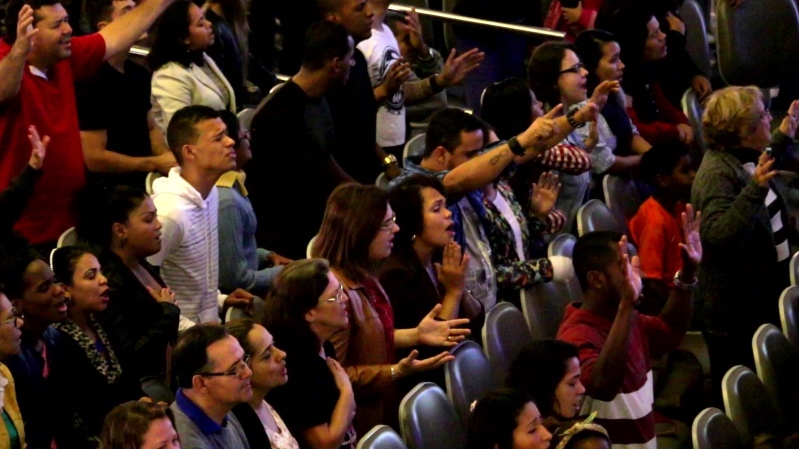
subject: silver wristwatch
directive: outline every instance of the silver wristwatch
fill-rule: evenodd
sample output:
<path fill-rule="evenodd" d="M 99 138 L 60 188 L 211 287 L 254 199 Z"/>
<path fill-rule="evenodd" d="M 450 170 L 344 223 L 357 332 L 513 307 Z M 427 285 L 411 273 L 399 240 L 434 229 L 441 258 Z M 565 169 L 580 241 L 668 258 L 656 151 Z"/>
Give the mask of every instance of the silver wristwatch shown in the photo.
<path fill-rule="evenodd" d="M 673 281 L 675 288 L 685 291 L 693 292 L 698 284 L 698 279 L 694 278 L 693 282 L 689 284 L 684 283 L 679 279 L 681 275 L 681 270 L 675 274 Z"/>

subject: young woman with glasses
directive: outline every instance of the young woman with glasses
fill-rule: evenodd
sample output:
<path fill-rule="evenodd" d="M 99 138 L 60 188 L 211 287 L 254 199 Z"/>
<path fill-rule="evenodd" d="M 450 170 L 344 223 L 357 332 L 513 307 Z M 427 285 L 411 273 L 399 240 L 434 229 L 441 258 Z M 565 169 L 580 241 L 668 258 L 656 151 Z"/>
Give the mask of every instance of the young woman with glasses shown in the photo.
<path fill-rule="evenodd" d="M 63 247 L 54 250 L 51 256 L 51 264 L 56 277 L 64 283 L 68 304 L 67 319 L 54 325 L 61 335 L 62 344 L 60 357 L 70 362 L 50 371 L 50 378 L 58 395 L 63 417 L 56 435 L 57 446 L 80 449 L 96 447 L 105 417 L 117 405 L 143 396 L 138 380 L 129 375 L 125 376 L 108 336 L 95 317 L 106 310 L 109 301 L 107 281 L 96 256 L 87 250 L 77 247 Z"/>
<path fill-rule="evenodd" d="M 418 351 L 411 351 L 407 357 L 397 362 L 395 349 L 411 348 L 421 346 L 453 347 L 471 332 L 467 329 L 456 328 L 468 324 L 468 319 L 449 320 L 441 315 L 442 305 L 437 305 L 428 312 L 415 328 L 395 329 L 393 310 L 389 299 L 375 274 L 375 266 L 390 256 L 395 235 L 399 230 L 385 191 L 375 186 L 347 184 L 337 187 L 329 198 L 320 231 L 312 251 L 314 257 L 322 257 L 330 262 L 331 270 L 341 282 L 348 297 L 347 306 L 350 322 L 331 336 L 338 358 L 346 369 L 359 394 L 357 398 L 360 412 L 356 418 L 355 427 L 362 434 L 378 424 L 396 424 L 398 399 L 392 382 L 402 377 L 441 366 L 453 358 L 445 351 L 425 360 L 417 360 Z"/>

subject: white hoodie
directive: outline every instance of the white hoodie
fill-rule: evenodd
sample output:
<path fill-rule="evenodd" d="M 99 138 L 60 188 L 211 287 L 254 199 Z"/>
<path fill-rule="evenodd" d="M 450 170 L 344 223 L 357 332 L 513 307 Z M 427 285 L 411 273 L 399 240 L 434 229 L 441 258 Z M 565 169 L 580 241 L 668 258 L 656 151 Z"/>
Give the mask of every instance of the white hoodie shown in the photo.
<path fill-rule="evenodd" d="M 161 267 L 161 275 L 167 285 L 175 295 L 176 303 L 181 311 L 179 330 L 184 330 L 198 323 L 219 322 L 219 303 L 225 299 L 218 291 L 218 198 L 217 187 L 213 188 L 206 199 L 182 177 L 180 166 L 170 170 L 168 177 L 156 179 L 153 184 L 153 198 L 162 227 L 162 247 L 159 253 L 148 258 L 150 263 Z"/>

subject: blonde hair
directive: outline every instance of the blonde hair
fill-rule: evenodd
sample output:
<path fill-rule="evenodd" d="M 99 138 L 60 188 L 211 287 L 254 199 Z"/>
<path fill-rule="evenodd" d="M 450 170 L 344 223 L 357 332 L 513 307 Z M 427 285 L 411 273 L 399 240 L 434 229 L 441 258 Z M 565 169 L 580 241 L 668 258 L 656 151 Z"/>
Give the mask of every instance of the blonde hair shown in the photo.
<path fill-rule="evenodd" d="M 738 146 L 744 138 L 754 130 L 761 118 L 757 105 L 762 99 L 762 94 L 756 86 L 733 86 L 719 90 L 710 96 L 702 116 L 702 126 L 709 149 L 721 150 Z"/>

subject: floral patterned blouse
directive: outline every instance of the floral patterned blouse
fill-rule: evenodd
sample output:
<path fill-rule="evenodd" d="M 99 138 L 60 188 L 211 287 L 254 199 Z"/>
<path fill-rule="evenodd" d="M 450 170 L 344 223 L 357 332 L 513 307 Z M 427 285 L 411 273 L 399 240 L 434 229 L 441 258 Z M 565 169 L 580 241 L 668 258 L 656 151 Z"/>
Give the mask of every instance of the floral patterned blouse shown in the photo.
<path fill-rule="evenodd" d="M 277 412 L 269 404 L 265 402 L 266 406 L 273 417 L 277 426 L 278 430 L 277 432 L 273 432 L 264 426 L 271 445 L 272 449 L 300 449 L 297 441 L 291 434 Z"/>
<path fill-rule="evenodd" d="M 534 260 L 520 260 L 516 250 L 514 234 L 510 225 L 493 202 L 483 194 L 483 204 L 485 212 L 484 226 L 492 251 L 492 257 L 496 273 L 497 284 L 501 290 L 519 290 L 537 284 L 551 281 L 553 276 L 553 269 L 550 260 L 545 258 Z M 539 236 L 548 230 L 548 224 L 535 217 L 528 220 L 508 183 L 500 180 L 495 186 L 498 195 L 502 195 L 511 208 L 520 225 L 523 243 L 523 248 L 530 248 L 531 236 Z M 547 217 L 548 223 L 553 219 Z"/>

